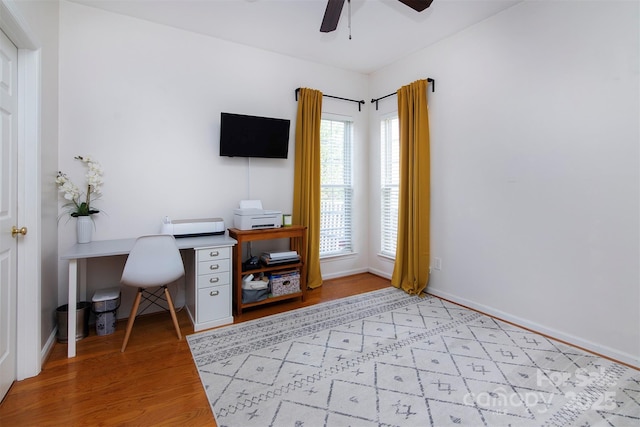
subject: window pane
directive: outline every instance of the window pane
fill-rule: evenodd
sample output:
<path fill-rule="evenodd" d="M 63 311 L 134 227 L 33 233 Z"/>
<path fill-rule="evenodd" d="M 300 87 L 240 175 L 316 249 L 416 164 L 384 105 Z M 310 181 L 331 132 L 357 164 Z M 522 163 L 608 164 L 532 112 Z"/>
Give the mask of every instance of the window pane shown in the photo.
<path fill-rule="evenodd" d="M 381 240 L 380 244 L 382 254 L 394 257 L 396 252 L 398 207 L 399 187 L 399 122 L 397 117 L 394 117 L 382 120 L 381 125 Z"/>
<path fill-rule="evenodd" d="M 352 252 L 351 231 L 352 178 L 351 173 L 351 121 L 321 120 L 321 182 L 320 255 L 325 256 Z"/>
<path fill-rule="evenodd" d="M 345 152 L 345 143 L 346 123 L 324 120 L 323 119 L 321 129 L 321 181 L 322 185 L 341 185 L 349 182 L 349 177 L 346 173 L 350 167 L 345 157 L 349 154 Z"/>
<path fill-rule="evenodd" d="M 351 252 L 351 189 L 346 187 L 331 187 L 323 186 L 321 192 L 321 213 L 320 250 L 321 254 L 333 254 L 347 252 Z"/>

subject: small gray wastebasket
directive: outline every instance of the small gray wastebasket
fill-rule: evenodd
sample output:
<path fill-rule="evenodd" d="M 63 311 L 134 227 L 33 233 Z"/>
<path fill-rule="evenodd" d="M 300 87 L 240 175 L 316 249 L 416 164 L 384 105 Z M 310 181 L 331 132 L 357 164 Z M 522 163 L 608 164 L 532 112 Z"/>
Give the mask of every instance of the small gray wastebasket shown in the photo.
<path fill-rule="evenodd" d="M 119 286 L 114 288 L 103 289 L 95 291 L 92 301 L 92 310 L 96 316 L 96 321 L 95 325 L 96 329 L 96 334 L 100 336 L 114 333 L 116 329 L 117 311 L 120 305 L 120 290 Z"/>
<path fill-rule="evenodd" d="M 78 341 L 88 336 L 89 334 L 89 317 L 91 304 L 85 301 L 76 303 L 76 333 L 75 340 Z M 56 314 L 58 326 L 57 337 L 57 341 L 61 343 L 68 343 L 68 304 L 64 304 L 56 309 Z"/>

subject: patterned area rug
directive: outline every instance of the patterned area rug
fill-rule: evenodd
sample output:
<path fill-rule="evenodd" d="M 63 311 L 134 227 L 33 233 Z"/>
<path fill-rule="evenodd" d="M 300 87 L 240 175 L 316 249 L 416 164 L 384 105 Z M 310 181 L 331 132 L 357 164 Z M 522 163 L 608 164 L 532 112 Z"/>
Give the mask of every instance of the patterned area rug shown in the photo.
<path fill-rule="evenodd" d="M 433 297 L 418 298 L 393 287 L 192 335 L 187 337 L 197 368 L 219 427 L 286 426 L 573 426 L 640 426 L 640 372 Z"/>

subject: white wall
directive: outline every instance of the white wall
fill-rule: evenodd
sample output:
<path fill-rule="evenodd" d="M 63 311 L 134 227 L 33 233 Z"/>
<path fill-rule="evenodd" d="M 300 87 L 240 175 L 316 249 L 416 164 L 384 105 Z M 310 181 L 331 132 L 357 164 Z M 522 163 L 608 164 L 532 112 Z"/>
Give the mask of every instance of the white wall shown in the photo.
<path fill-rule="evenodd" d="M 433 271 L 428 291 L 633 364 L 640 365 L 639 134 L 639 3 L 626 1 L 586 2 L 526 1 L 372 75 L 370 89 L 373 97 L 383 96 L 416 79 L 430 77 L 436 79 L 436 93 L 429 93 L 432 154 L 432 257 L 442 258 L 442 271 Z M 378 115 L 395 108 L 395 98 L 370 111 L 372 140 L 377 140 Z M 369 265 L 391 274 L 387 267 L 372 250 Z M 371 218 L 372 242 L 376 242 L 379 218 Z M 371 153 L 372 182 L 378 159 Z M 376 185 L 372 184 L 372 204 L 376 199 Z"/>
<path fill-rule="evenodd" d="M 233 210 L 241 199 L 252 198 L 261 199 L 265 208 L 291 212 L 292 205 L 295 120 L 297 107 L 293 91 L 299 87 L 311 87 L 332 95 L 358 99 L 368 99 L 368 78 L 363 75 L 296 59 L 63 1 L 61 5 L 60 40 L 60 136 L 59 167 L 78 183 L 83 183 L 84 167 L 72 158 L 77 155 L 93 155 L 105 169 L 103 196 L 96 204 L 103 212 L 96 216 L 95 240 L 122 238 L 158 232 L 162 218 L 167 215 L 174 219 L 222 217 L 228 227 L 232 226 Z M 288 160 L 252 159 L 249 168 L 247 159 L 218 157 L 219 118 L 222 111 L 290 119 L 292 124 Z M 356 165 L 356 181 L 363 185 L 357 193 L 360 209 L 356 211 L 356 242 L 362 242 L 358 255 L 322 265 L 323 274 L 328 277 L 367 269 L 367 164 Z M 355 121 L 356 149 L 360 158 L 366 158 L 367 112 L 358 112 L 357 105 L 324 98 L 324 112 L 351 115 Z M 92 287 L 117 286 L 122 268 L 112 264 L 122 260 L 97 260 L 89 262 L 89 282 Z M 75 240 L 74 222 L 63 219 L 59 230 L 60 250 L 64 252 Z M 59 268 L 60 301 L 66 301 L 67 269 Z M 129 314 L 124 302 L 120 313 Z"/>

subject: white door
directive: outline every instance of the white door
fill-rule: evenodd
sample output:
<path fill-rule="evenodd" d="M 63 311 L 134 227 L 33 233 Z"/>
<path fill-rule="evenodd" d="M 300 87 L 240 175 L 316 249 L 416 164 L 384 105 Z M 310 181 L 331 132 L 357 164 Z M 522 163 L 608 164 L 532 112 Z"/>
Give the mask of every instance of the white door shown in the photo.
<path fill-rule="evenodd" d="M 17 226 L 17 135 L 17 49 L 4 33 L 0 31 L 0 400 L 3 398 L 16 378 L 16 328 L 17 256 L 18 244 L 21 234 L 12 233 L 12 229 Z"/>

